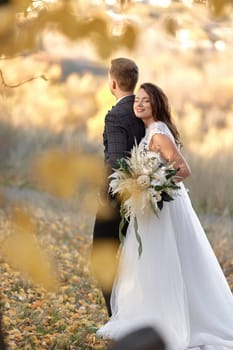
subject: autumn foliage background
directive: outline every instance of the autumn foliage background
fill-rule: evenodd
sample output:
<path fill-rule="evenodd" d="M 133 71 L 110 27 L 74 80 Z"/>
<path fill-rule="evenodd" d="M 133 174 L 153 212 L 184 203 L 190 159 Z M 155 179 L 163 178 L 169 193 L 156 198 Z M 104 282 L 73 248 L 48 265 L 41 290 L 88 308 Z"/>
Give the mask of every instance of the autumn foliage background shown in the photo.
<path fill-rule="evenodd" d="M 0 6 L 0 166 L 0 225 L 1 253 L 0 264 L 1 274 L 0 293 L 5 337 L 10 349 L 105 349 L 108 343 L 95 338 L 96 328 L 104 322 L 107 317 L 99 287 L 90 272 L 89 258 L 98 187 L 102 177 L 102 134 L 105 113 L 115 102 L 108 89 L 107 74 L 111 58 L 122 56 L 130 57 L 137 62 L 140 72 L 140 82 L 151 81 L 162 87 L 169 97 L 174 117 L 181 134 L 184 153 L 192 169 L 192 176 L 186 183 L 193 203 L 230 284 L 233 289 L 233 259 L 232 254 L 233 222 L 232 168 L 233 126 L 233 86 L 232 5 L 231 1 L 115 1 L 25 1 L 12 1 Z"/>

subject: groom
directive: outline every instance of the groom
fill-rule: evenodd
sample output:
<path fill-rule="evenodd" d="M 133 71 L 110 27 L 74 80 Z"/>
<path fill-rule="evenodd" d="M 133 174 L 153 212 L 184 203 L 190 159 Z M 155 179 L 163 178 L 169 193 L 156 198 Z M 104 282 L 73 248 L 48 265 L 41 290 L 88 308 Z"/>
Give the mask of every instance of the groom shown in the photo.
<path fill-rule="evenodd" d="M 107 175 L 110 175 L 114 169 L 120 167 L 117 162 L 120 158 L 129 156 L 132 148 L 135 142 L 139 143 L 145 132 L 143 122 L 135 116 L 133 111 L 134 95 L 134 90 L 138 80 L 138 68 L 134 61 L 127 58 L 116 58 L 111 61 L 111 65 L 109 71 L 109 89 L 116 99 L 116 103 L 106 115 L 103 137 L 105 162 L 107 170 Z M 101 287 L 109 316 L 111 316 L 110 299 L 115 272 L 114 268 L 112 273 L 112 264 L 116 257 L 120 242 L 119 241 L 120 205 L 117 199 L 108 194 L 108 186 L 109 182 L 107 178 L 100 195 L 103 204 L 107 199 L 107 205 L 111 210 L 111 217 L 105 218 L 103 216 L 104 205 L 100 202 L 98 211 L 96 217 L 93 236 L 92 262 L 95 273 Z M 107 285 L 105 280 L 107 275 Z M 126 233 L 126 226 L 124 230 Z"/>

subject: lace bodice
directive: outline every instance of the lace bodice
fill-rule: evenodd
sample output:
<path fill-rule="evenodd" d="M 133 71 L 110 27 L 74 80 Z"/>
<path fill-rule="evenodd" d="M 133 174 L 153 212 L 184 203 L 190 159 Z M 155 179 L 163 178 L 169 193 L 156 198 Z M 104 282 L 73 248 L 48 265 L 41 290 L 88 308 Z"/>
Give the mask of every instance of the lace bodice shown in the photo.
<path fill-rule="evenodd" d="M 167 136 L 171 139 L 173 143 L 175 143 L 175 139 L 167 125 L 164 122 L 160 121 L 155 121 L 146 128 L 145 136 L 144 137 L 141 142 L 144 144 L 147 149 L 148 149 L 151 139 L 154 134 L 163 134 Z"/>

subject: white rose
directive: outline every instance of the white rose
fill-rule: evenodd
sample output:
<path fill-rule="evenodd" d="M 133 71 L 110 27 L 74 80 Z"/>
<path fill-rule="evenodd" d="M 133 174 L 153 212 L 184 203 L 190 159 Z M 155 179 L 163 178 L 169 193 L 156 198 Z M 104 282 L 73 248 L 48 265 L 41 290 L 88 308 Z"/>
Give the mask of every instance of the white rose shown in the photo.
<path fill-rule="evenodd" d="M 151 171 L 152 170 L 144 167 L 142 169 L 142 174 L 145 175 L 149 175 Z"/>
<path fill-rule="evenodd" d="M 149 188 L 150 186 L 150 177 L 147 175 L 140 175 L 137 179 L 137 184 L 142 188 Z"/>
<path fill-rule="evenodd" d="M 153 176 L 151 183 L 156 186 L 157 185 L 161 185 L 165 184 L 167 180 L 166 181 L 166 176 L 163 170 L 161 169 L 159 169 Z"/>

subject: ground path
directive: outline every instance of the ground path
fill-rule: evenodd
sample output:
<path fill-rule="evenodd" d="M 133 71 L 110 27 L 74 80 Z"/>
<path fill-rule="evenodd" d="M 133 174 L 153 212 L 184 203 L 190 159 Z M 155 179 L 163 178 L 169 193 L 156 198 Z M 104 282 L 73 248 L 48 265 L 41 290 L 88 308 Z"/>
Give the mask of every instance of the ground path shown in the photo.
<path fill-rule="evenodd" d="M 32 350 L 53 349 L 65 350 L 80 349 L 106 349 L 106 343 L 95 338 L 96 328 L 104 322 L 106 318 L 102 297 L 93 279 L 90 275 L 88 267 L 88 260 L 91 242 L 91 231 L 94 219 L 84 212 L 80 213 L 77 201 L 67 202 L 47 194 L 28 189 L 0 187 L 0 193 L 2 197 L 0 213 L 0 234 L 4 236 L 9 228 L 9 214 L 13 205 L 28 211 L 37 224 L 37 237 L 49 254 L 53 255 L 59 275 L 60 285 L 56 293 L 48 293 L 45 289 L 28 282 L 20 273 L 12 269 L 4 260 L 0 260 L 0 292 L 4 322 L 9 350 L 18 349 Z"/>
<path fill-rule="evenodd" d="M 67 202 L 47 194 L 30 189 L 21 189 L 14 187 L 0 187 L 0 236 L 3 237 L 9 229 L 9 214 L 13 205 L 26 209 L 37 223 L 37 237 L 49 254 L 53 256 L 59 273 L 60 286 L 55 293 L 48 293 L 45 289 L 28 282 L 21 274 L 10 267 L 4 260 L 0 258 L 0 294 L 4 324 L 9 350 L 19 349 L 38 350 L 57 349 L 62 350 L 87 349 L 106 349 L 107 343 L 96 339 L 95 334 L 96 328 L 104 322 L 107 317 L 102 298 L 95 281 L 90 275 L 88 267 L 88 257 L 90 252 L 92 227 L 94 219 L 86 212 L 82 210 L 81 203 L 77 200 Z M 232 254 L 233 242 L 233 220 L 226 216 L 208 215 L 200 217 L 202 222 L 230 285 L 233 290 L 233 258 Z"/>

